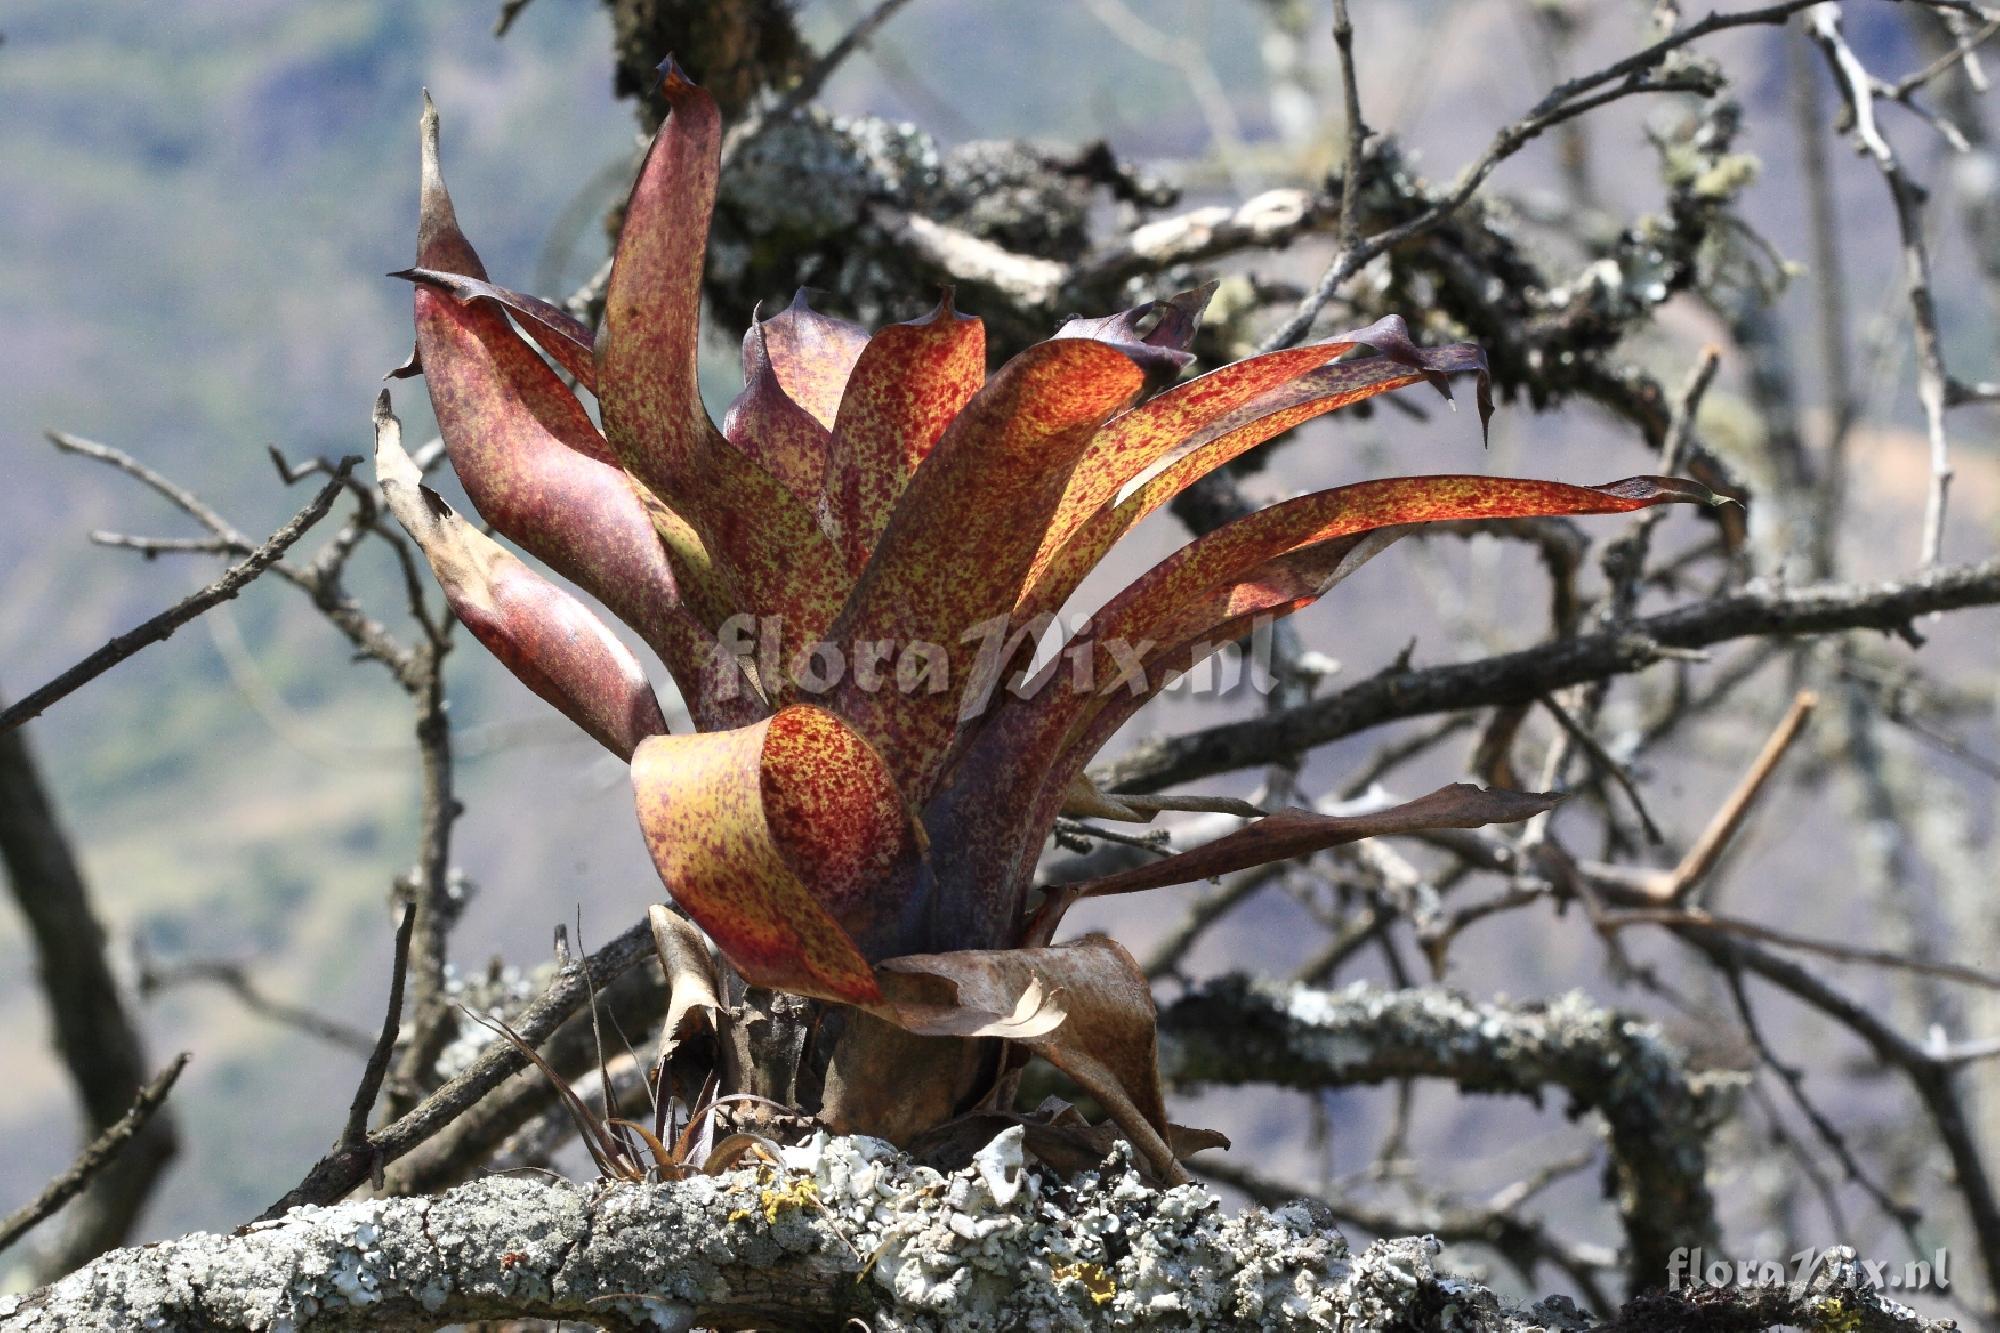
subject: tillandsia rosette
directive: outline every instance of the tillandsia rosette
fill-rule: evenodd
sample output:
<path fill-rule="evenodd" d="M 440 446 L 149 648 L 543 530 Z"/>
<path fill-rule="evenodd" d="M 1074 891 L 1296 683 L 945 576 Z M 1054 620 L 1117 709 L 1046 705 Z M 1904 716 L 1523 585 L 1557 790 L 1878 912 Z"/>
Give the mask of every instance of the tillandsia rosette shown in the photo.
<path fill-rule="evenodd" d="M 1390 810 L 1349 817 L 1280 810 L 1229 836 L 1107 880 L 1034 890 L 1038 852 L 1064 808 L 1141 819 L 1158 807 L 1091 787 L 1085 765 L 1169 681 L 1258 625 L 1308 606 L 1397 537 L 1429 522 L 1622 512 L 1715 496 L 1688 480 L 1638 476 L 1599 487 L 1476 475 L 1403 476 L 1318 490 L 1248 514 L 1190 542 L 1116 593 L 1038 672 L 1029 673 L 1036 642 L 1122 535 L 1200 478 L 1304 420 L 1403 386 L 1474 378 L 1482 427 L 1490 411 L 1484 354 L 1472 344 L 1418 347 L 1400 318 L 1183 377 L 1209 288 L 1066 325 L 988 374 L 983 325 L 944 299 L 926 316 L 872 332 L 796 301 L 744 335 L 743 388 L 717 427 L 697 384 L 701 280 L 720 163 L 721 122 L 714 100 L 669 61 L 661 85 L 670 110 L 632 187 L 596 331 L 558 306 L 494 285 L 459 226 L 440 171 L 436 111 L 424 107 L 422 198 L 413 282 L 417 353 L 452 468 L 490 529 L 591 595 L 659 656 L 694 727 L 673 735 L 640 663 L 590 608 L 469 523 L 423 484 L 384 402 L 378 413 L 378 474 L 389 506 L 422 547 L 457 617 L 524 683 L 630 765 L 639 822 L 667 892 L 747 983 L 843 1006 L 820 1114 L 830 1125 L 908 1140 L 982 1100 L 1025 1049 L 1056 1063 L 1104 1106 L 1158 1177 L 1177 1181 L 1188 1134 L 1167 1124 L 1155 1066 L 1152 998 L 1129 954 L 1104 937 L 1053 943 L 1063 909 L 1079 897 L 1187 882 L 1377 834 L 1518 820 L 1550 806 L 1551 798 L 1456 785 Z"/>

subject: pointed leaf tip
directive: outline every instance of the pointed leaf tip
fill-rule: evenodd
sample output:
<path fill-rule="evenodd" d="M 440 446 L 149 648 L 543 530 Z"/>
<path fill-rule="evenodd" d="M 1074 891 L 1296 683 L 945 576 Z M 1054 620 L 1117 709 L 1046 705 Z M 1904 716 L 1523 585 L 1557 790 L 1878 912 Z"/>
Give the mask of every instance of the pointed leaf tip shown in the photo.
<path fill-rule="evenodd" d="M 484 280 L 487 275 L 481 261 L 460 228 L 442 172 L 440 142 L 440 117 L 426 90 L 420 120 L 420 199 L 417 256 L 419 266 L 449 271 Z"/>
<path fill-rule="evenodd" d="M 656 75 L 662 90 L 668 92 L 678 91 L 682 88 L 696 86 L 694 81 L 677 61 L 673 54 L 668 53 L 656 68 Z"/>

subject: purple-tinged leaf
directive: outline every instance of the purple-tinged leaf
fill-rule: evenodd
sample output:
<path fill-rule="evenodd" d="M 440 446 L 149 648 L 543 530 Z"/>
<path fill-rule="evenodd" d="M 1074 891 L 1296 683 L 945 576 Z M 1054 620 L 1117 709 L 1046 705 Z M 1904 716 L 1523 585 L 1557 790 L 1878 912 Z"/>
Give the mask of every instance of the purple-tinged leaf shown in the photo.
<path fill-rule="evenodd" d="M 376 471 L 389 509 L 422 550 L 458 619 L 521 681 L 620 757 L 629 759 L 641 740 L 665 732 L 666 724 L 638 661 L 579 600 L 550 583 L 453 512 L 437 495 L 422 484 L 421 473 L 401 445 L 400 428 L 383 392 L 376 409 Z"/>
<path fill-rule="evenodd" d="M 388 275 L 441 288 L 463 301 L 488 300 L 510 314 L 536 343 L 579 382 L 586 391 L 595 391 L 594 337 L 589 327 L 563 309 L 542 299 L 515 292 L 473 277 L 442 270 L 418 267 L 395 272 Z"/>

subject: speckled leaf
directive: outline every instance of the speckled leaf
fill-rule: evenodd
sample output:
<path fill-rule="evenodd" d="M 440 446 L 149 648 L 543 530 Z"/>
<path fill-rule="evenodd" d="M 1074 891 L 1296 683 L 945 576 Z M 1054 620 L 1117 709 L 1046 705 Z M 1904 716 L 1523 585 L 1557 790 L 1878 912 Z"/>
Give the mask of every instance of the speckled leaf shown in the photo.
<path fill-rule="evenodd" d="M 940 870 L 939 912 L 977 936 L 989 936 L 1014 918 L 1038 849 L 1077 774 L 1130 717 L 1177 674 L 1264 622 L 1299 611 L 1417 523 L 1468 518 L 1620 512 L 1673 501 L 1711 501 L 1706 488 L 1676 479 L 1641 477 L 1596 488 L 1476 476 L 1393 478 L 1315 493 L 1246 516 L 1191 543 L 1138 579 L 1091 618 L 1091 631 L 1070 650 L 1095 653 L 1093 690 L 1069 688 L 1075 661 L 1065 652 L 1019 697 L 1008 694 L 968 743 L 926 821 L 933 837 L 971 850 Z M 1000 775 L 1035 774 L 1033 782 L 1001 781 Z"/>
<path fill-rule="evenodd" d="M 712 638 L 680 601 L 674 569 L 644 508 L 579 401 L 488 300 L 464 301 L 437 284 L 419 282 L 413 296 L 421 364 L 447 452 L 475 508 L 494 528 L 596 596 L 659 654 L 699 717 L 703 716 L 704 676 L 713 674 Z M 459 271 L 483 282 L 484 268 L 458 227 L 438 161 L 436 112 L 427 102 L 423 119 L 423 181 L 418 253 L 419 267 L 432 272 Z"/>
<path fill-rule="evenodd" d="M 1535 516 L 1621 513 L 1674 502 L 1714 503 L 1715 496 L 1697 483 L 1644 475 L 1592 488 L 1545 481 L 1461 474 L 1391 478 L 1319 491 L 1257 511 L 1187 544 L 1129 585 L 1092 618 L 1091 638 L 1099 642 L 1152 640 L 1175 644 L 1242 613 L 1238 589 L 1257 595 L 1260 571 L 1280 558 L 1359 534 L 1423 523 Z"/>
<path fill-rule="evenodd" d="M 627 469 L 679 509 L 695 481 L 697 458 L 714 429 L 700 398 L 698 374 L 700 292 L 707 235 L 719 171 L 720 119 L 714 100 L 670 60 L 662 66 L 659 91 L 671 112 L 657 133 L 629 197 L 607 288 L 603 323 L 597 343 L 598 391 L 607 438 Z"/>
<path fill-rule="evenodd" d="M 1092 617 L 1090 634 L 1075 647 L 1090 644 L 1100 673 L 1096 694 L 1050 689 L 1008 704 L 1069 720 L 1045 724 L 1034 744 L 1034 757 L 1066 784 L 1108 736 L 1091 731 L 1096 745 L 1081 747 L 1073 740 L 1102 706 L 1121 721 L 1167 682 L 1165 678 L 1194 664 L 1173 656 L 1194 647 L 1204 654 L 1235 638 L 1238 625 L 1257 617 L 1274 618 L 1306 606 L 1405 532 L 1422 523 L 1511 517 L 1620 513 L 1672 502 L 1714 503 L 1714 495 L 1696 483 L 1661 477 L 1635 477 L 1597 487 L 1476 475 L 1447 475 L 1385 479 L 1317 492 L 1248 515 L 1190 543 L 1137 579 Z M 1143 672 L 1144 688 L 1134 691 L 1118 679 L 1135 662 Z M 1108 647 L 1123 644 L 1124 657 Z"/>
<path fill-rule="evenodd" d="M 640 746 L 632 761 L 639 820 L 656 866 L 668 890 L 751 984 L 853 1003 L 876 1002 L 881 993 L 855 939 L 868 934 L 881 912 L 902 906 L 873 901 L 870 890 L 916 850 L 911 820 L 879 757 L 839 719 L 819 709 L 796 706 L 748 727 L 696 736 L 658 736 Z"/>
<path fill-rule="evenodd" d="M 742 354 L 746 381 L 750 378 L 752 356 L 767 357 L 785 393 L 825 428 L 831 431 L 850 375 L 870 336 L 862 326 L 812 310 L 807 289 L 800 288 L 789 308 L 757 323 L 744 337 Z"/>
<path fill-rule="evenodd" d="M 529 336 L 588 391 L 594 392 L 595 374 L 592 331 L 567 311 L 545 300 L 506 289 L 474 277 L 442 270 L 417 267 L 388 274 L 448 291 L 462 301 L 489 301 L 514 317 Z"/>
<path fill-rule="evenodd" d="M 944 431 L 980 387 L 985 377 L 984 329 L 980 321 L 954 313 L 948 292 L 934 312 L 920 319 L 883 328 L 874 335 L 855 363 L 839 404 L 825 484 L 825 509 L 849 570 L 857 575 L 864 568 L 912 474 L 937 444 Z"/>
<path fill-rule="evenodd" d="M 746 383 L 724 416 L 723 434 L 734 447 L 760 463 L 804 506 L 817 506 L 826 469 L 831 432 L 785 392 L 769 357 L 755 347 L 763 326 L 759 324 L 747 334 L 744 355 Z"/>
<path fill-rule="evenodd" d="M 1338 816 L 1300 809 L 1285 809 L 1197 848 L 1107 876 L 1063 886 L 1084 898 L 1188 883 L 1369 838 L 1407 834 L 1442 828 L 1467 828 L 1518 822 L 1553 808 L 1563 798 L 1559 795 L 1502 791 L 1462 783 L 1453 784 L 1406 803 L 1358 815 Z"/>
<path fill-rule="evenodd" d="M 936 644 L 950 654 L 949 688 L 936 692 L 867 691 L 853 673 L 837 688 L 829 703 L 885 754 L 901 788 L 915 799 L 927 789 L 955 732 L 963 695 L 981 648 L 978 627 L 1006 615 L 1019 595 L 1043 526 L 1058 504 L 1067 473 L 1103 419 L 1138 390 L 1142 373 L 1128 357 L 1105 343 L 1075 338 L 1034 345 L 1012 360 L 966 405 L 914 476 L 836 626 L 833 638 L 840 643 L 882 640 Z"/>
<path fill-rule="evenodd" d="M 1311 418 L 1423 380 L 1437 383 L 1449 373 L 1479 374 L 1481 402 L 1485 400 L 1485 357 L 1478 347 L 1460 344 L 1423 352 L 1424 368 L 1416 370 L 1401 360 L 1384 356 L 1357 358 L 1322 366 L 1263 394 L 1203 428 L 1153 463 L 1153 470 L 1132 482 L 1130 491 L 1086 516 L 1065 544 L 1047 557 L 1016 615 L 1023 618 L 1060 607 L 1126 532 L 1201 478 L 1258 445 Z"/>
<path fill-rule="evenodd" d="M 666 723 L 638 661 L 579 600 L 547 581 L 464 520 L 421 482 L 421 474 L 402 447 L 399 424 L 389 411 L 386 391 L 376 405 L 376 469 L 388 508 L 416 542 L 435 573 L 453 612 L 515 676 L 621 758 L 629 758 L 643 739 L 665 732 Z"/>
<path fill-rule="evenodd" d="M 598 395 L 609 445 L 626 470 L 646 485 L 697 533 L 725 613 L 780 617 L 789 662 L 794 648 L 819 638 L 848 591 L 850 579 L 810 505 L 797 498 L 768 468 L 730 444 L 710 421 L 700 396 L 697 374 L 701 269 L 719 169 L 720 121 L 714 101 L 669 60 L 662 68 L 661 92 L 670 109 L 631 192 L 608 284 L 604 325 L 597 342 Z M 764 682 L 779 700 L 788 695 L 785 681 Z"/>
<path fill-rule="evenodd" d="M 1111 503 L 1132 480 L 1254 400 L 1331 361 L 1358 346 L 1371 346 L 1390 362 L 1399 364 L 1443 387 L 1443 375 L 1426 367 L 1427 353 L 1413 345 L 1401 317 L 1389 316 L 1373 325 L 1306 346 L 1281 350 L 1230 364 L 1172 388 L 1112 420 L 1094 441 L 1070 479 L 1060 510 L 1046 532 L 1031 583 L 1039 587 L 1044 581 L 1040 573 L 1092 515 Z M 1037 598 L 1037 609 L 1054 609 L 1060 602 Z M 1482 392 L 1482 421 L 1488 405 Z"/>

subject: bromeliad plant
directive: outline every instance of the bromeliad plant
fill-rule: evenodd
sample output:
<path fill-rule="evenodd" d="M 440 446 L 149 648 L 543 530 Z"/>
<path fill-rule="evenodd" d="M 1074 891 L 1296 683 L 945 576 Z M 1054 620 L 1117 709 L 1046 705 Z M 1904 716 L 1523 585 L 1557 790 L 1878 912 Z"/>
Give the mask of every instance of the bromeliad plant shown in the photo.
<path fill-rule="evenodd" d="M 1034 680 L 1021 682 L 1022 644 L 1045 627 L 1123 534 L 1199 478 L 1305 419 L 1405 385 L 1475 375 L 1482 423 L 1490 410 L 1482 353 L 1470 345 L 1418 348 L 1399 319 L 1180 380 L 1206 291 L 1066 326 L 988 375 L 982 326 L 944 301 L 928 316 L 871 333 L 797 302 L 744 337 L 744 388 L 717 429 L 697 392 L 698 306 L 721 134 L 716 104 L 670 62 L 662 86 L 671 110 L 632 189 L 596 334 L 558 307 L 493 285 L 458 225 L 438 167 L 436 113 L 426 104 L 415 299 L 417 353 L 452 466 L 490 527 L 593 595 L 659 654 L 693 721 L 693 734 L 672 734 L 639 663 L 590 610 L 468 523 L 424 486 L 383 406 L 377 468 L 389 505 L 421 545 L 458 616 L 520 679 L 631 766 L 639 822 L 667 891 L 747 985 L 818 1001 L 819 1115 L 828 1124 L 909 1141 L 969 1111 L 1002 1116 L 1023 1051 L 1044 1054 L 1099 1100 L 1161 1178 L 1181 1178 L 1153 1064 L 1153 1006 L 1131 958 L 1107 939 L 1052 943 L 1063 909 L 1079 896 L 1186 882 L 1380 833 L 1515 820 L 1548 806 L 1545 798 L 1460 786 L 1360 819 L 1282 810 L 1220 840 L 1105 881 L 1034 891 L 1038 853 L 1064 807 L 1142 818 L 1158 807 L 1097 792 L 1082 775 L 1091 758 L 1163 684 L 1256 625 L 1307 606 L 1395 538 L 1428 521 L 1619 512 L 1710 495 L 1692 483 L 1646 476 L 1595 487 L 1475 476 L 1402 477 L 1320 490 L 1246 516 L 1190 543 L 1113 597 Z M 707 997 L 718 990 L 684 963 L 680 981 Z M 601 430 L 568 382 L 597 401 Z"/>

